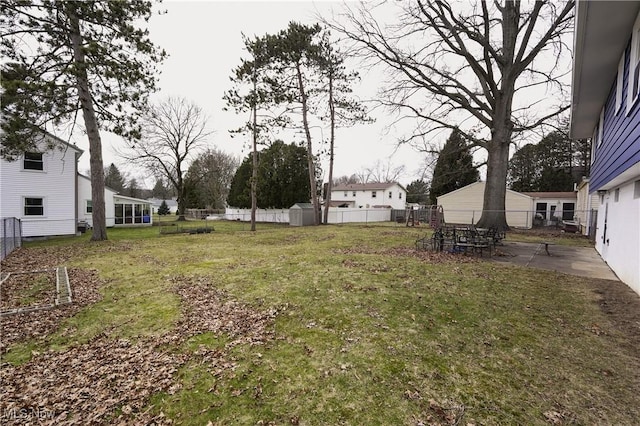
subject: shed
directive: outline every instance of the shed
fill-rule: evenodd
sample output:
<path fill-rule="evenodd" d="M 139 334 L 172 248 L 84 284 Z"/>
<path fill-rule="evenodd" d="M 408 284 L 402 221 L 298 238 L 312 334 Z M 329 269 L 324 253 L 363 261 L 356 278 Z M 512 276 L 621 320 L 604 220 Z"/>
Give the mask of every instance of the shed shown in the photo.
<path fill-rule="evenodd" d="M 290 226 L 305 226 L 314 225 L 314 209 L 313 204 L 309 203 L 295 203 L 289 210 L 289 222 Z"/>

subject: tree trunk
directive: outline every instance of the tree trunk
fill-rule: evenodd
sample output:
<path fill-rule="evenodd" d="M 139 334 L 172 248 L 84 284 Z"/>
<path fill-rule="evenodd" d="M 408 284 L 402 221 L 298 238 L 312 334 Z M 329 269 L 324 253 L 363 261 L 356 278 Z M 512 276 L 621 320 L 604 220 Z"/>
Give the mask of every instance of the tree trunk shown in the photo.
<path fill-rule="evenodd" d="M 251 231 L 256 231 L 256 221 L 257 199 L 257 171 L 258 167 L 257 150 L 257 93 L 256 95 L 257 87 L 257 81 L 255 73 L 255 67 L 254 65 L 253 87 L 254 89 L 252 105 L 253 118 L 252 141 L 252 167 L 251 186 L 250 190 L 251 196 Z"/>
<path fill-rule="evenodd" d="M 186 195 L 185 186 L 180 168 L 178 168 L 177 173 L 178 181 L 177 179 L 178 185 L 178 189 L 177 187 L 178 195 L 177 199 L 178 207 L 178 216 L 177 221 L 186 221 L 185 213 L 186 209 Z"/>
<path fill-rule="evenodd" d="M 328 224 L 328 217 L 331 200 L 331 196 L 333 176 L 334 156 L 335 126 L 335 107 L 333 97 L 333 70 L 330 69 L 328 77 L 329 77 L 329 101 L 328 99 L 330 114 L 330 144 L 329 167 L 327 190 L 327 193 L 325 198 L 324 223 Z"/>
<path fill-rule="evenodd" d="M 70 39 L 73 50 L 79 101 L 82 111 L 89 142 L 90 164 L 92 195 L 92 220 L 93 224 L 92 241 L 98 241 L 107 240 L 104 189 L 104 175 L 101 140 L 92 99 L 89 88 L 88 77 L 80 30 L 79 19 L 74 9 L 73 2 L 68 2 L 65 7 L 70 21 Z"/>
<path fill-rule="evenodd" d="M 301 97 L 303 125 L 307 142 L 307 149 L 308 167 L 310 183 L 311 199 L 314 210 L 314 225 L 319 225 L 319 211 L 320 207 L 318 202 L 316 181 L 315 170 L 315 166 L 312 147 L 312 142 L 308 120 L 308 113 L 307 96 L 304 89 L 304 84 L 299 62 L 296 66 L 299 89 Z"/>
<path fill-rule="evenodd" d="M 484 194 L 483 211 L 480 219 L 477 224 L 478 227 L 487 228 L 495 228 L 499 230 L 507 230 L 509 229 L 506 219 L 506 209 L 505 205 L 506 191 L 506 179 L 508 167 L 509 150 L 510 142 L 510 133 L 506 127 L 504 129 L 496 131 L 487 147 L 488 154 L 487 167 L 487 176 Z"/>

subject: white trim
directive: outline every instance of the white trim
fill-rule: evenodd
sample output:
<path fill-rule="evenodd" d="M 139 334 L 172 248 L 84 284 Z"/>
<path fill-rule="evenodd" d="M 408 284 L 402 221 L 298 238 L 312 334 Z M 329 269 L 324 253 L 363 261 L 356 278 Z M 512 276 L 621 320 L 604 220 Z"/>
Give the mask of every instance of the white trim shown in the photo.
<path fill-rule="evenodd" d="M 627 89 L 627 97 L 626 114 L 628 115 L 638 99 L 638 93 L 633 93 L 633 87 L 635 68 L 640 61 L 640 14 L 637 15 L 632 32 L 631 47 L 629 64 L 628 68 Z M 638 91 L 640 93 L 640 81 Z"/>
<path fill-rule="evenodd" d="M 593 131 L 593 134 L 591 138 L 591 165 L 595 164 L 597 149 L 598 141 L 597 137 L 598 131 L 598 127 L 597 124 Z"/>
<path fill-rule="evenodd" d="M 624 75 L 625 50 L 623 52 L 618 65 L 617 81 L 616 88 L 615 113 L 616 115 L 620 111 L 622 104 L 624 78 Z"/>

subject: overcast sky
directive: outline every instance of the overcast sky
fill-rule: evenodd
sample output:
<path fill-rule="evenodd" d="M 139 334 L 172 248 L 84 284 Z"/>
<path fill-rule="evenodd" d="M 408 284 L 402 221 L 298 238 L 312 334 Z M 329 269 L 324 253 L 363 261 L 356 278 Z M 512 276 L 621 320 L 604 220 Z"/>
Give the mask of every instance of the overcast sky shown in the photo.
<path fill-rule="evenodd" d="M 237 118 L 233 112 L 224 112 L 222 95 L 232 87 L 229 79 L 232 69 L 238 65 L 242 57 L 246 57 L 241 33 L 251 36 L 277 32 L 285 28 L 291 20 L 306 23 L 313 23 L 317 21 L 314 15 L 330 13 L 332 9 L 340 10 L 342 2 L 290 0 L 286 2 L 264 1 L 175 1 L 166 1 L 159 6 L 168 13 L 152 18 L 149 25 L 151 39 L 168 52 L 169 56 L 161 66 L 160 91 L 152 99 L 164 98 L 170 96 L 182 96 L 203 108 L 209 116 L 209 126 L 214 132 L 209 141 L 209 145 L 244 158 L 250 151 L 249 144 L 238 137 L 231 139 L 228 131 L 238 126 L 246 117 Z M 371 125 L 359 125 L 351 129 L 340 129 L 337 134 L 334 176 L 350 175 L 372 166 L 379 160 L 385 163 L 389 162 L 394 166 L 405 165 L 405 174 L 399 181 L 406 185 L 419 176 L 423 156 L 407 146 L 396 150 L 396 140 L 398 135 L 386 130 L 391 118 L 382 113 L 376 114 L 377 122 Z M 112 146 L 122 144 L 120 139 L 112 135 L 103 136 L 105 165 L 114 162 L 126 170 L 134 170 L 125 166 L 122 160 L 115 156 Z M 376 93 L 379 78 L 372 72 L 364 71 L 358 91 L 364 99 Z M 89 170 L 88 141 L 79 139 L 78 144 L 88 152 L 81 157 L 80 170 Z M 328 137 L 328 130 L 324 130 L 324 136 L 318 128 L 312 128 L 312 134 L 317 141 L 323 136 Z M 326 161 L 322 164 L 326 174 L 328 167 Z M 146 185 L 153 185 L 152 180 L 147 180 Z M 142 173 L 132 173 L 142 178 Z"/>

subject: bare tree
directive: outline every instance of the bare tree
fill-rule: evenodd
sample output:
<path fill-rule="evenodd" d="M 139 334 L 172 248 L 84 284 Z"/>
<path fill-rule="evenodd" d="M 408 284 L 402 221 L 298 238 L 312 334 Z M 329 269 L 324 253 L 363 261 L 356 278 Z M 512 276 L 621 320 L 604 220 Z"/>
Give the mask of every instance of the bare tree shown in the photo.
<path fill-rule="evenodd" d="M 143 117 L 141 141 L 124 151 L 118 152 L 120 156 L 134 163 L 142 166 L 155 175 L 164 177 L 174 188 L 177 196 L 179 220 L 184 220 L 185 204 L 186 198 L 184 177 L 190 160 L 205 149 L 207 137 L 212 133 L 207 130 L 207 117 L 200 107 L 184 98 L 172 97 L 153 105 Z"/>
<path fill-rule="evenodd" d="M 505 202 L 509 147 L 514 137 L 543 125 L 551 118 L 568 109 L 566 100 L 547 101 L 567 95 L 563 79 L 570 71 L 570 66 L 562 61 L 565 45 L 563 36 L 572 30 L 574 0 L 555 2 L 549 0 L 524 3 L 517 1 L 478 2 L 474 3 L 419 0 L 413 0 L 389 5 L 362 5 L 358 8 L 346 8 L 346 23 L 324 22 L 329 26 L 345 35 L 354 42 L 354 52 L 376 64 L 384 64 L 389 72 L 389 81 L 382 93 L 382 103 L 400 114 L 400 119 L 416 118 L 417 127 L 411 136 L 400 141 L 422 146 L 425 151 L 433 151 L 428 142 L 436 131 L 458 127 L 466 139 L 487 152 L 487 180 L 480 226 L 506 228 Z M 401 7 L 400 17 L 395 24 L 385 25 L 375 14 L 388 7 Z"/>
<path fill-rule="evenodd" d="M 353 174 L 349 176 L 345 175 L 339 177 L 333 180 L 333 184 L 334 186 L 341 185 L 356 184 L 361 183 L 360 179 L 359 178 L 356 174 Z"/>
<path fill-rule="evenodd" d="M 364 183 L 376 183 L 397 182 L 402 177 L 405 172 L 405 165 L 394 166 L 389 159 L 385 162 L 380 161 L 382 160 L 377 160 L 373 166 L 363 168 L 359 175 L 360 181 Z"/>

